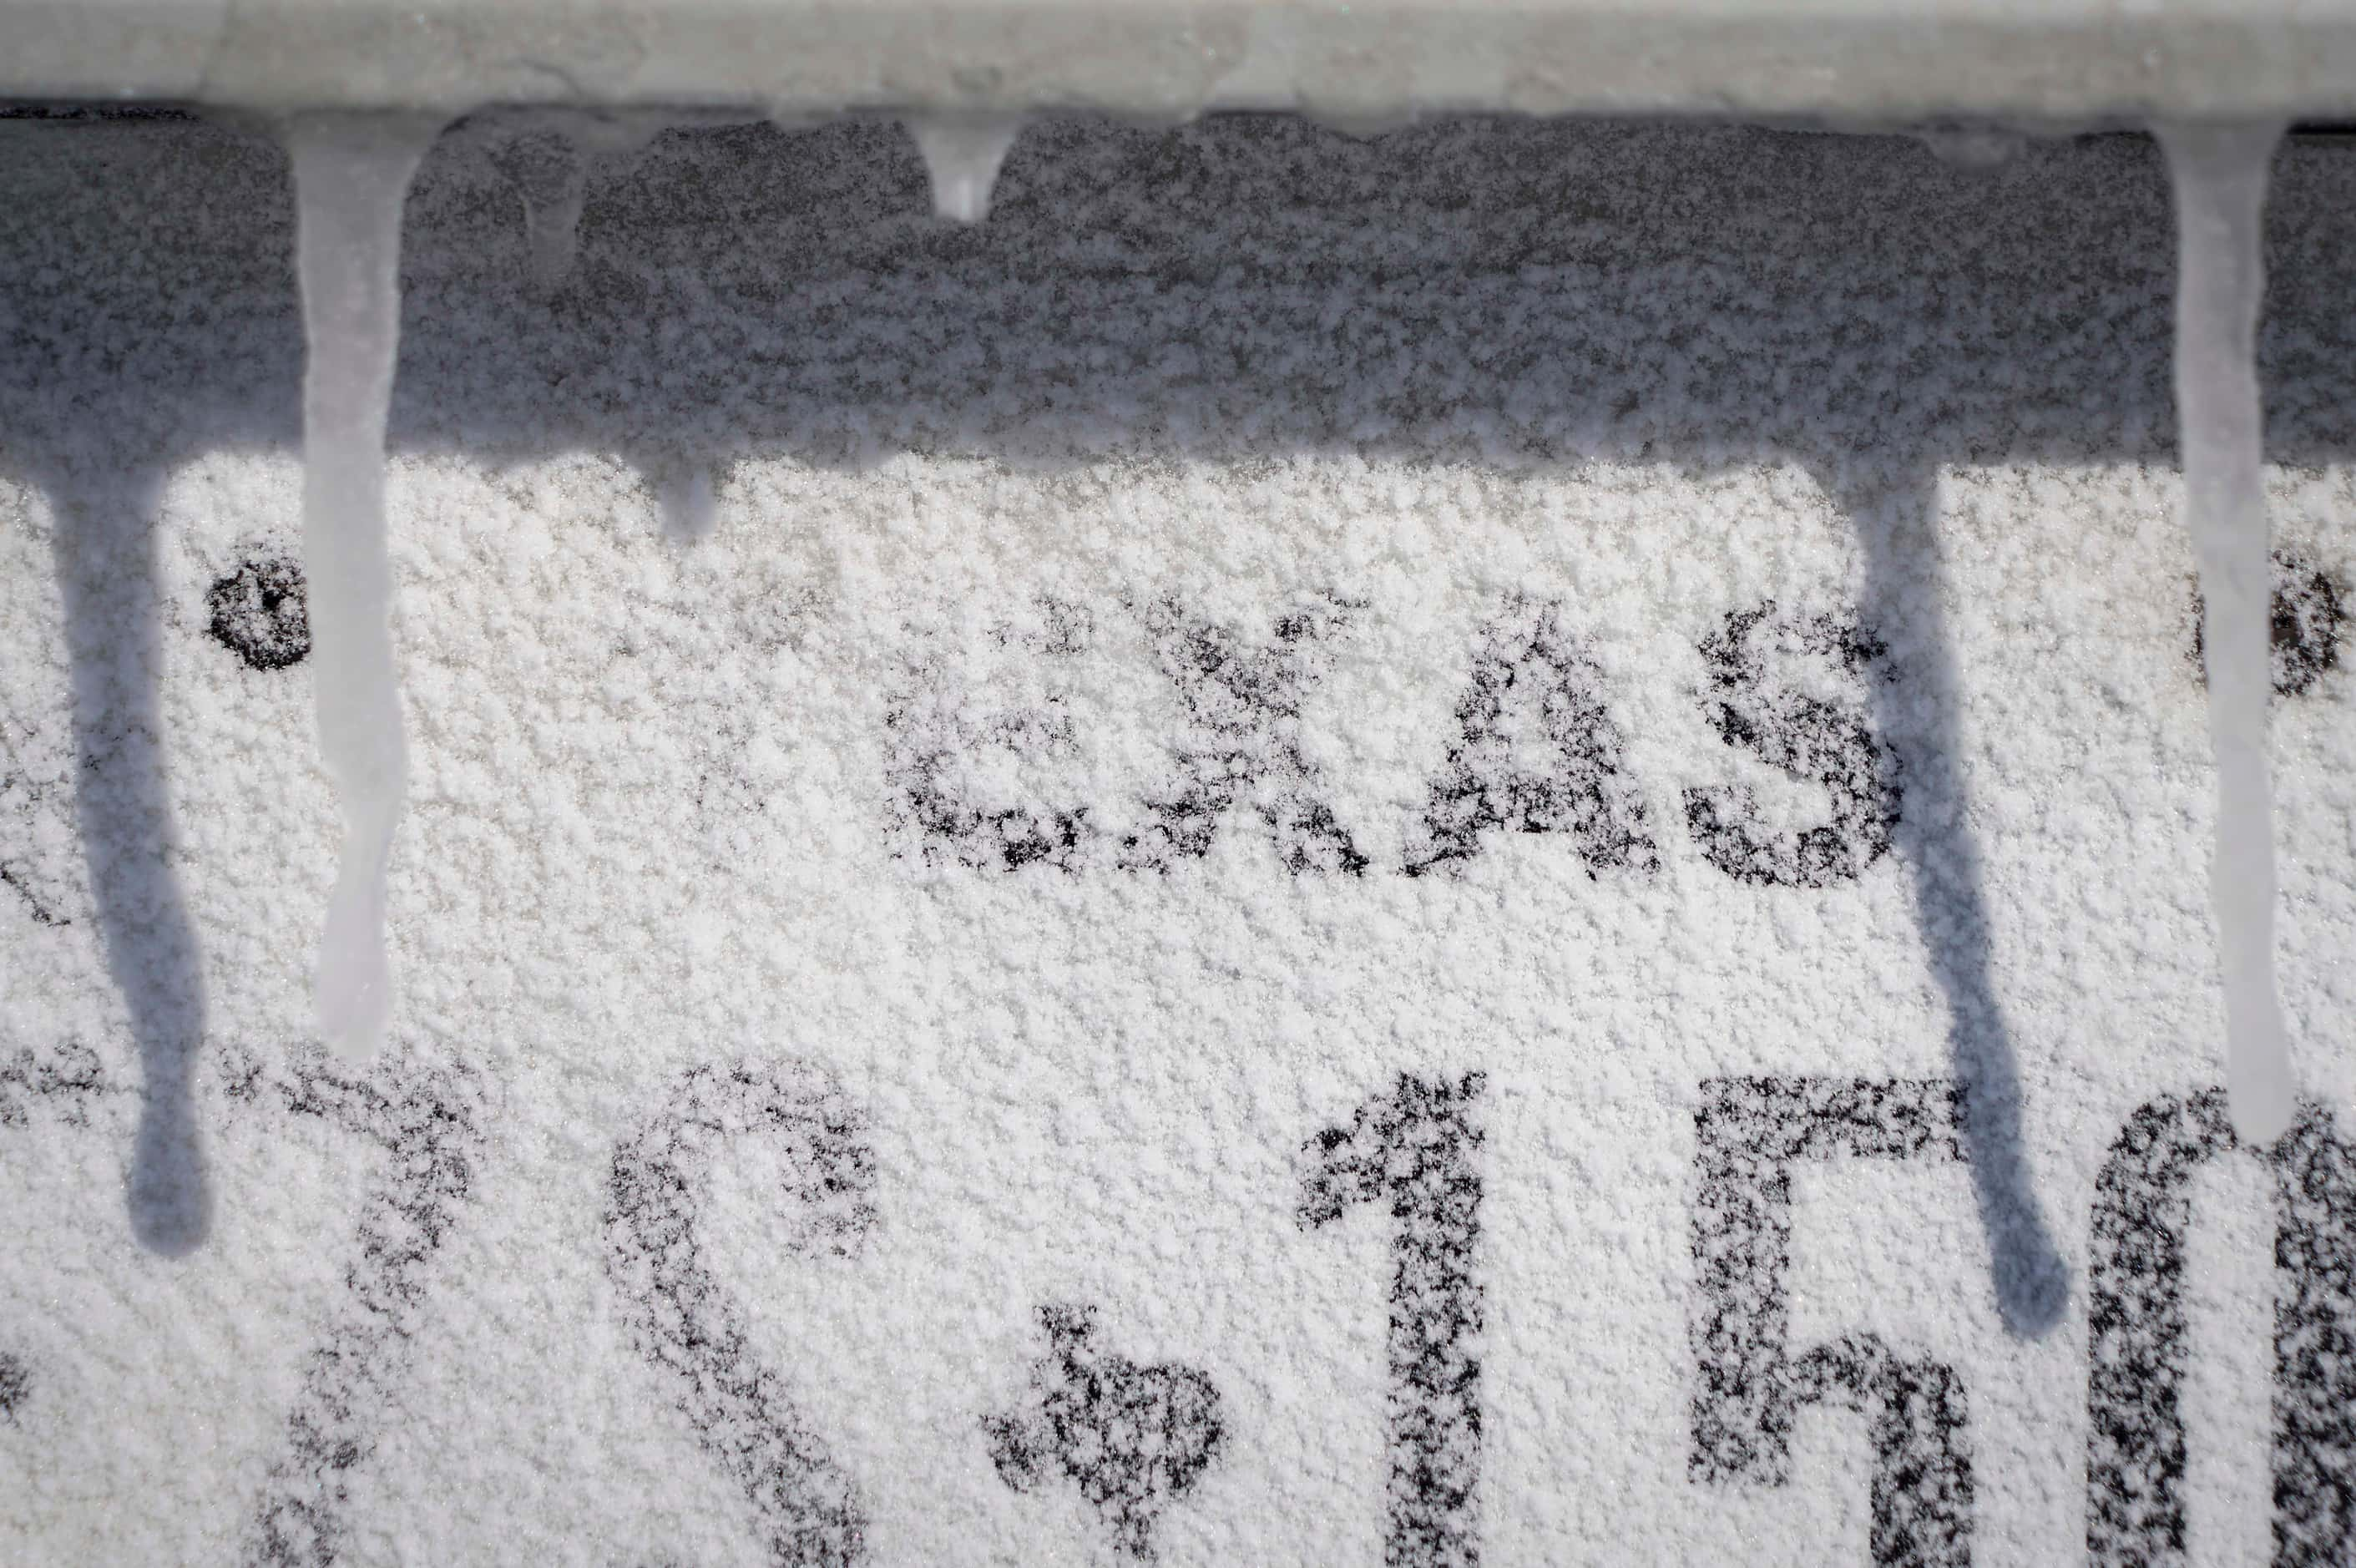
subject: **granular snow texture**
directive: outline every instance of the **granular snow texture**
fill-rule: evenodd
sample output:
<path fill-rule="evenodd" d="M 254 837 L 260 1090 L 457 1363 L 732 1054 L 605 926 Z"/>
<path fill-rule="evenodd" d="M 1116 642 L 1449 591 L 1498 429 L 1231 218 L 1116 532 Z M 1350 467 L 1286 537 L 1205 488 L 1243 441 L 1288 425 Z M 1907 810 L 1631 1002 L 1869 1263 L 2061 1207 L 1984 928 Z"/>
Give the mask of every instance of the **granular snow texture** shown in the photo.
<path fill-rule="evenodd" d="M 311 1035 L 310 982 L 339 824 L 315 732 L 300 531 L 299 332 L 285 160 L 273 145 L 193 122 L 0 124 L 0 1561 L 48 1563 L 2177 1563 L 2356 1562 L 2355 728 L 2342 628 L 2356 539 L 2356 155 L 2294 140 L 2276 161 L 2260 357 L 2275 533 L 2280 987 L 2305 1112 L 2270 1151 L 2232 1135 L 2208 875 L 2212 783 L 2169 381 L 2172 242 L 2165 170 L 2140 137 L 2040 145 L 1989 174 L 1951 169 L 1912 139 L 1459 122 L 1357 141 L 1290 119 L 1227 118 L 1167 132 L 1056 119 L 1015 142 L 984 225 L 942 223 L 900 126 L 699 129 L 591 162 L 573 275 L 537 285 L 504 129 L 478 120 L 444 135 L 412 192 L 387 491 L 412 794 L 392 851 L 391 1045 L 366 1069 L 332 1063 Z"/>

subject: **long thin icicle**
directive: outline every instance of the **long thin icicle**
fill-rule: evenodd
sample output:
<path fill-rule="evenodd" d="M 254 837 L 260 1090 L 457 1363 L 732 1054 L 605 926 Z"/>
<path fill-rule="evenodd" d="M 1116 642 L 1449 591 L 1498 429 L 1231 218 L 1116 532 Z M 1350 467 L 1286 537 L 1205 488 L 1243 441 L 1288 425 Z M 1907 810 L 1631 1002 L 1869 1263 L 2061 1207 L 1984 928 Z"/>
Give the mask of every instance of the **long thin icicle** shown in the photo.
<path fill-rule="evenodd" d="M 2270 1144 L 2289 1126 L 2295 1097 L 2275 980 L 2273 952 L 2275 876 L 2267 731 L 2271 675 L 2272 578 L 2261 469 L 2262 415 L 2254 344 L 2263 293 L 2262 217 L 2269 165 L 2282 125 L 2177 125 L 2158 128 L 2172 176 L 2179 226 L 2175 378 L 2188 523 L 2197 553 L 2204 602 L 2203 643 L 2219 792 L 2211 889 L 2219 932 L 2228 1037 L 2227 1098 L 2236 1135 L 2252 1144 Z"/>
<path fill-rule="evenodd" d="M 305 332 L 304 531 L 316 703 L 324 760 L 342 800 L 346 837 L 324 927 L 316 978 L 317 1022 L 330 1048 L 349 1058 L 366 1058 L 380 1047 L 392 998 L 386 945 L 386 869 L 405 783 L 405 753 L 389 620 L 391 579 L 384 510 L 384 437 L 398 344 L 400 229 L 406 188 L 439 125 L 410 117 L 316 115 L 295 120 L 288 133 L 297 208 L 297 263 Z"/>

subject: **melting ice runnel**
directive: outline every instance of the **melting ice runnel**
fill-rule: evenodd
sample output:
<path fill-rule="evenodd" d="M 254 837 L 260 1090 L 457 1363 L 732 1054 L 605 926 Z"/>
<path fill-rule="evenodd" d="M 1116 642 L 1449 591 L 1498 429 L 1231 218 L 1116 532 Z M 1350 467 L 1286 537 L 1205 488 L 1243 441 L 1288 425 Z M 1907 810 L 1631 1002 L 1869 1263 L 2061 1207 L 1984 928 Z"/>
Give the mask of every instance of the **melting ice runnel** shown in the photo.
<path fill-rule="evenodd" d="M 556 292 L 571 275 L 577 256 L 589 161 L 593 156 L 630 155 L 642 150 L 672 122 L 691 125 L 701 122 L 697 116 L 631 113 L 616 113 L 536 112 L 522 115 L 502 129 L 507 133 L 491 155 L 492 163 L 512 184 L 523 208 L 531 286 L 543 296 Z"/>
<path fill-rule="evenodd" d="M 391 579 L 384 509 L 384 437 L 398 345 L 400 219 L 410 177 L 438 129 L 438 123 L 412 117 L 320 114 L 294 119 L 287 133 L 297 208 L 297 266 L 305 335 L 304 530 L 316 704 L 324 762 L 340 794 L 346 833 L 321 940 L 316 993 L 319 1027 L 330 1048 L 348 1058 L 366 1058 L 381 1044 L 391 1004 L 386 945 L 386 869 L 405 783 L 405 752 L 389 619 Z"/>
<path fill-rule="evenodd" d="M 2283 127 L 2278 124 L 2186 124 L 2157 127 L 2171 172 L 2179 224 L 2175 378 L 2188 525 L 2195 548 L 2204 599 L 2203 645 L 2219 792 L 2211 888 L 2219 934 L 2228 1039 L 2227 1100 L 2237 1137 L 2257 1145 L 2271 1144 L 2290 1124 L 2295 1097 L 2274 973 L 2273 927 L 2276 891 L 2267 735 L 2271 687 L 2271 569 L 2261 469 L 2262 414 L 2254 357 L 2255 331 L 2263 292 L 2262 218 L 2269 163 Z"/>
<path fill-rule="evenodd" d="M 523 135 L 501 150 L 497 162 L 515 186 L 524 209 L 527 243 L 532 285 L 545 295 L 560 287 L 572 272 L 578 247 L 578 231 L 585 195 L 585 162 L 582 147 L 561 130 L 552 129 Z"/>

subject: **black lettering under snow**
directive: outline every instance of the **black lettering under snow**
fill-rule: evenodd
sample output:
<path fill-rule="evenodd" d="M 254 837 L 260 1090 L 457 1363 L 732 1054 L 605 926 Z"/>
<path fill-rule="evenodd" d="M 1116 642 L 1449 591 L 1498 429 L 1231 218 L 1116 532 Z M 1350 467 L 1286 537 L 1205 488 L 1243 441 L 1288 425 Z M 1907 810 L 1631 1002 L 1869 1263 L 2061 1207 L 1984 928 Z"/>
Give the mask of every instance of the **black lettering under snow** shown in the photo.
<path fill-rule="evenodd" d="M 779 1568 L 841 1568 L 863 1557 L 866 1520 L 854 1486 L 795 1403 L 787 1379 L 753 1354 L 741 1305 L 708 1267 L 699 1230 L 704 1181 L 713 1157 L 733 1140 L 759 1134 L 785 1154 L 787 1175 L 779 1240 L 795 1252 L 849 1254 L 873 1223 L 874 1168 L 862 1122 L 831 1079 L 814 1067 L 790 1063 L 688 1070 L 651 1117 L 616 1147 L 607 1184 L 606 1259 L 633 1345 L 665 1375 L 700 1444 L 752 1499 L 770 1562 Z"/>
<path fill-rule="evenodd" d="M 51 1114 L 70 1126 L 87 1126 L 91 1102 L 113 1091 L 96 1052 L 80 1042 L 69 1041 L 46 1048 L 21 1047 L 0 1061 L 0 1127 L 27 1125 L 36 1112 Z M 18 1353 L 0 1351 L 0 1419 L 14 1423 L 16 1413 L 29 1396 L 34 1383 L 31 1368 Z"/>
<path fill-rule="evenodd" d="M 326 1568 L 340 1551 L 348 1474 L 372 1453 L 378 1423 L 395 1406 L 394 1383 L 423 1326 L 429 1266 L 472 1193 L 481 1137 L 483 1082 L 468 1069 L 403 1062 L 372 1082 L 346 1079 L 311 1065 L 272 1075 L 252 1052 L 231 1047 L 223 1065 L 224 1092 L 232 1105 L 258 1105 L 269 1094 L 292 1114 L 317 1116 L 369 1139 L 384 1149 L 388 1162 L 364 1201 L 357 1228 L 359 1249 L 345 1274 L 345 1294 L 305 1363 L 296 1400 L 286 1418 L 284 1449 L 267 1473 L 239 1560 L 265 1568 Z M 37 1111 L 81 1127 L 99 1101 L 124 1093 L 90 1047 L 71 1040 L 46 1049 L 22 1047 L 0 1062 L 0 1125 L 23 1124 Z M 0 1354 L 0 1414 L 20 1403 L 32 1387 L 32 1371 L 19 1358 Z"/>
<path fill-rule="evenodd" d="M 1606 868 L 1654 872 L 1658 864 L 1642 793 L 1620 768 L 1622 739 L 1602 702 L 1602 673 L 1564 629 L 1561 605 L 1516 596 L 1476 634 L 1467 690 L 1454 710 L 1460 731 L 1432 784 L 1420 849 L 1411 850 L 1404 868 L 1410 876 L 1472 858 L 1489 832 L 1569 834 L 1591 877 Z"/>
<path fill-rule="evenodd" d="M 1822 783 L 1831 799 L 1828 822 L 1794 833 L 1764 833 L 1754 791 L 1740 784 L 1687 788 L 1684 797 L 1687 824 L 1707 859 L 1726 874 L 1747 883 L 1816 888 L 1855 878 L 1890 850 L 1901 800 L 1896 757 L 1856 714 L 1773 679 L 1766 660 L 1776 641 L 1833 664 L 1857 685 L 1887 647 L 1853 623 L 1833 618 L 1782 615 L 1772 600 L 1756 609 L 1733 613 L 1700 648 L 1708 682 L 1703 703 L 1720 738 L 1795 778 Z"/>
<path fill-rule="evenodd" d="M 369 1139 L 384 1150 L 387 1163 L 360 1208 L 357 1253 L 346 1272 L 344 1294 L 305 1364 L 295 1402 L 286 1418 L 285 1449 L 268 1472 L 242 1560 L 260 1568 L 327 1568 L 339 1554 L 350 1473 L 372 1453 L 381 1419 L 398 1404 L 393 1385 L 425 1326 L 431 1264 L 473 1194 L 483 1136 L 484 1088 L 477 1074 L 463 1066 L 409 1062 L 367 1079 L 346 1078 L 315 1066 L 300 1065 L 284 1078 L 265 1080 L 292 1114 L 319 1116 Z M 228 1084 L 232 1100 L 256 1101 L 266 1085 L 259 1066 L 252 1062 Z"/>
<path fill-rule="evenodd" d="M 1033 1407 L 1023 1412 L 984 1417 L 983 1425 L 993 1464 L 1001 1478 L 1018 1492 L 1033 1490 L 1051 1466 L 1070 1480 L 1110 1528 L 1118 1550 L 1137 1560 L 1152 1558 L 1151 1529 L 1162 1511 L 1194 1487 L 1219 1452 L 1225 1439 L 1220 1394 L 1208 1377 L 1198 1369 L 1168 1364 L 1143 1365 L 1099 1349 L 1094 1343 L 1096 1309 L 1089 1305 L 1047 1305 L 1037 1312 L 1050 1348 L 1033 1369 Z"/>
<path fill-rule="evenodd" d="M 237 653 L 250 668 L 266 671 L 286 669 L 303 660 L 310 650 L 305 583 L 301 564 L 289 557 L 251 559 L 214 582 L 208 590 L 209 633 L 217 642 Z"/>
<path fill-rule="evenodd" d="M 1142 609 L 1161 669 L 1177 689 L 1186 712 L 1189 735 L 1175 747 L 1176 779 L 1144 802 L 1151 823 L 1122 844 L 1121 864 L 1138 869 L 1165 870 L 1180 860 L 1206 856 L 1222 823 L 1236 811 L 1248 809 L 1273 835 L 1280 861 L 1289 872 L 1364 873 L 1369 864 L 1324 798 L 1323 783 L 1301 746 L 1302 698 L 1321 672 L 1324 645 L 1364 605 L 1325 595 L 1309 598 L 1276 619 L 1270 642 L 1254 645 L 1230 627 L 1194 617 L 1174 599 L 1156 600 Z"/>
<path fill-rule="evenodd" d="M 70 923 L 35 889 L 29 871 L 7 862 L 0 860 L 0 885 L 7 887 L 19 897 L 35 922 L 46 926 L 59 926 Z"/>
<path fill-rule="evenodd" d="M 1299 1219 L 1305 1229 L 1331 1224 L 1359 1204 L 1387 1207 L 1392 1222 L 1389 1297 L 1386 1562 L 1387 1568 L 1476 1568 L 1480 1555 L 1475 1489 L 1481 1468 L 1483 1292 L 1472 1267 L 1480 1230 L 1482 1131 L 1471 1114 L 1485 1078 L 1476 1072 L 1454 1080 L 1400 1076 L 1389 1092 L 1358 1108 L 1350 1126 L 1328 1128 L 1307 1144 Z"/>
<path fill-rule="evenodd" d="M 43 1049 L 24 1046 L 0 1060 L 0 1126 L 24 1125 L 36 1110 L 48 1111 L 72 1126 L 87 1125 L 91 1102 L 113 1090 L 96 1051 L 80 1042 L 69 1040 Z"/>
<path fill-rule="evenodd" d="M 1952 1080 L 1744 1077 L 1704 1080 L 1696 1118 L 1697 1184 L 1692 1223 L 1697 1294 L 1689 1330 L 1699 1379 L 1693 1401 L 1689 1478 L 1697 1483 L 1781 1487 L 1791 1479 L 1790 1440 L 1795 1412 L 1806 1404 L 1830 1402 L 1871 1412 L 1871 1558 L 1876 1564 L 1956 1567 L 1969 1563 L 1974 1489 L 1965 1388 L 1952 1367 L 1901 1354 L 1874 1335 L 1858 1334 L 1794 1353 L 1786 1287 L 1793 1225 L 1791 1168 L 1794 1162 L 1852 1158 L 1963 1160 L 1960 1091 Z"/>
<path fill-rule="evenodd" d="M 1087 807 L 979 807 L 964 796 L 953 783 L 962 757 L 991 745 L 1036 755 L 1069 755 L 1074 743 L 1068 717 L 1052 712 L 998 715 L 984 725 L 967 726 L 954 738 L 906 736 L 898 747 L 891 779 L 904 821 L 917 831 L 926 858 L 944 858 L 976 869 L 1014 871 L 1036 863 L 1068 871 L 1077 870 L 1089 829 Z M 905 707 L 886 716 L 887 727 L 906 734 L 915 718 Z"/>
<path fill-rule="evenodd" d="M 2179 1392 L 2190 1348 L 2183 1293 L 2185 1253 L 2192 1219 L 2190 1183 L 2200 1166 L 2237 1148 L 2222 1089 L 2188 1097 L 2162 1096 L 2130 1115 L 2099 1174 L 2090 1228 L 2087 1552 L 2093 1564 L 2159 1568 L 2187 1562 L 2184 1482 L 2188 1454 Z M 2356 1563 L 2356 1149 L 2335 1133 L 2329 1111 L 2308 1102 L 2284 1138 L 2262 1156 L 2276 1178 L 2276 1372 L 2273 1390 L 2273 1560 L 2277 1568 Z"/>
<path fill-rule="evenodd" d="M 31 1386 L 29 1370 L 20 1357 L 11 1353 L 0 1352 L 0 1418 L 13 1423 L 19 1409 L 29 1396 Z"/>
<path fill-rule="evenodd" d="M 996 750 L 1035 761 L 1069 760 L 1078 750 L 1073 722 L 1059 694 L 1050 690 L 1044 703 L 977 713 L 964 693 L 937 681 L 895 702 L 884 719 L 891 747 L 886 770 L 895 820 L 913 832 L 925 859 L 1009 873 L 1037 864 L 1068 872 L 1079 870 L 1095 837 L 1087 805 L 978 798 L 964 772 L 975 756 Z M 1038 603 L 1043 629 L 1028 635 L 1003 628 L 997 636 L 1001 644 L 1019 643 L 1044 661 L 1069 659 L 1093 647 L 1094 626 L 1081 607 L 1052 599 Z"/>
<path fill-rule="evenodd" d="M 0 714 L 0 886 L 10 895 L 0 905 L 14 902 L 38 926 L 61 927 L 72 924 L 70 910 L 81 847 L 74 821 L 74 751 L 56 720 L 36 722 L 10 714 Z"/>
<path fill-rule="evenodd" d="M 2271 553 L 2272 588 L 2270 628 L 2271 673 L 2274 692 L 2280 696 L 2297 696 L 2308 693 L 2325 673 L 2338 666 L 2342 627 L 2347 618 L 2340 592 L 2332 576 L 2306 556 L 2279 549 Z M 2191 661 L 2205 682 L 2204 598 L 2196 589 L 2193 596 Z"/>

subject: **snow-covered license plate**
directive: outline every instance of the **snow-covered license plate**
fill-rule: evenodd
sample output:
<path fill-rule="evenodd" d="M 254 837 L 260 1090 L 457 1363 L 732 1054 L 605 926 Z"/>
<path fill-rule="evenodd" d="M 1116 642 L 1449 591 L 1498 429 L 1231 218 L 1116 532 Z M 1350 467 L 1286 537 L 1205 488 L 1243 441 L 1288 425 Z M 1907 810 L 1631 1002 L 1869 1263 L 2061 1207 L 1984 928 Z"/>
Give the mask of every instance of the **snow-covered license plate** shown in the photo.
<path fill-rule="evenodd" d="M 571 278 L 534 287 L 507 145 L 487 125 L 446 134 L 411 192 L 387 493 L 410 779 L 388 904 L 398 1000 L 384 1056 L 348 1068 L 318 1049 L 309 985 L 340 827 L 316 741 L 300 525 L 300 349 L 284 161 L 268 144 L 187 124 L 0 139 L 0 1555 L 14 1563 L 2099 1563 L 2356 1561 L 2356 1193 L 2346 1005 L 2356 908 L 2342 596 L 2356 548 L 2356 159 L 2297 141 L 2276 158 L 2262 369 L 2277 572 L 2274 729 L 2280 987 L 2304 1110 L 2270 1152 L 2232 1134 L 2208 882 L 2213 779 L 2168 390 L 2172 242 L 2165 169 L 2140 139 L 2064 142 L 1975 175 L 1901 139 L 1462 122 L 1360 142 L 1280 119 L 1150 131 L 1057 119 L 1015 144 L 984 226 L 937 223 L 899 127 L 700 131 L 593 166 Z"/>

